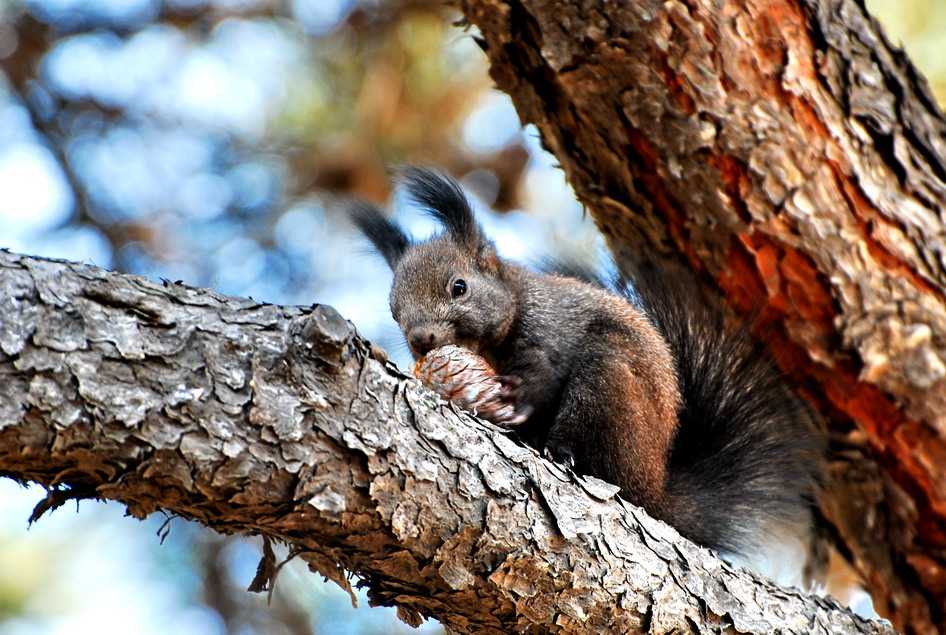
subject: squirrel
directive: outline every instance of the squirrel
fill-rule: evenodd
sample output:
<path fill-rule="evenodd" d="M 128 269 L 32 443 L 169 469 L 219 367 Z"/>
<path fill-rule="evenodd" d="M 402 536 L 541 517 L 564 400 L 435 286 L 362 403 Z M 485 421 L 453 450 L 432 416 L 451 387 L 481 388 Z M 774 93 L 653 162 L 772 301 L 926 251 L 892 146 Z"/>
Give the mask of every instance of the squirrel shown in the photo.
<path fill-rule="evenodd" d="M 783 383 L 764 350 L 744 326 L 735 328 L 720 306 L 698 299 L 697 286 L 664 268 L 624 256 L 618 281 L 610 289 L 593 276 L 538 273 L 501 258 L 475 219 L 470 204 L 455 180 L 428 168 L 407 167 L 402 180 L 411 199 L 443 225 L 445 231 L 422 242 L 413 242 L 400 227 L 367 201 L 352 205 L 353 221 L 395 272 L 389 305 L 415 358 L 452 343 L 483 357 L 499 376 L 502 394 L 526 420 L 513 429 L 519 437 L 551 460 L 619 486 L 621 496 L 676 528 L 684 536 L 749 567 L 762 550 L 789 539 L 804 542 L 812 524 L 812 497 L 819 474 L 819 445 L 808 406 Z"/>

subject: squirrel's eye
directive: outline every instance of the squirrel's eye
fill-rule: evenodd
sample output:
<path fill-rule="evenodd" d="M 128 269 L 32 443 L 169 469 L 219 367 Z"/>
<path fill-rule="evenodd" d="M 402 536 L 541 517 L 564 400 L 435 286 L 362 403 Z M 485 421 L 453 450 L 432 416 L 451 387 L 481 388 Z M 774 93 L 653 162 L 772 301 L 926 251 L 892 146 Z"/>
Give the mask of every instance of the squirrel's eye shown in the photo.
<path fill-rule="evenodd" d="M 461 296 L 465 294 L 467 290 L 467 286 L 466 282 L 462 279 L 457 279 L 452 285 L 451 291 L 454 298 Z"/>

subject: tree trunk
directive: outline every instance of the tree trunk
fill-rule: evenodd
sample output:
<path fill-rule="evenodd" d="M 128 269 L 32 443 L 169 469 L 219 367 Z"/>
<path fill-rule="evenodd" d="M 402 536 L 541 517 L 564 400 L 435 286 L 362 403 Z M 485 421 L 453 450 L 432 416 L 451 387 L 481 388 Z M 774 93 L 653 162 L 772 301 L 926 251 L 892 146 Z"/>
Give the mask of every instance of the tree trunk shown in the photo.
<path fill-rule="evenodd" d="M 497 85 L 511 96 L 524 123 L 534 123 L 613 248 L 642 244 L 684 261 L 740 311 L 760 309 L 776 341 L 782 368 L 829 423 L 832 443 L 831 470 L 820 508 L 840 547 L 867 584 L 879 612 L 905 632 L 946 633 L 946 243 L 944 239 L 946 123 L 925 82 L 900 51 L 892 48 L 877 24 L 856 0 L 687 0 L 563 3 L 546 0 L 461 0 L 457 3 L 478 30 Z"/>
<path fill-rule="evenodd" d="M 195 520 L 224 533 L 250 532 L 284 541 L 314 569 L 347 588 L 349 571 L 369 586 L 372 602 L 398 606 L 405 621 L 416 623 L 419 615 L 435 617 L 451 628 L 464 633 L 597 633 L 604 632 L 885 633 L 890 627 L 857 618 L 830 601 L 785 590 L 729 566 L 614 495 L 617 488 L 592 478 L 578 478 L 506 437 L 501 430 L 456 411 L 378 356 L 335 311 L 327 307 L 278 307 L 173 284 L 162 285 L 98 268 L 0 253 L 0 475 L 41 483 L 51 491 L 37 513 L 76 497 L 119 500 L 138 518 L 160 509 Z"/>

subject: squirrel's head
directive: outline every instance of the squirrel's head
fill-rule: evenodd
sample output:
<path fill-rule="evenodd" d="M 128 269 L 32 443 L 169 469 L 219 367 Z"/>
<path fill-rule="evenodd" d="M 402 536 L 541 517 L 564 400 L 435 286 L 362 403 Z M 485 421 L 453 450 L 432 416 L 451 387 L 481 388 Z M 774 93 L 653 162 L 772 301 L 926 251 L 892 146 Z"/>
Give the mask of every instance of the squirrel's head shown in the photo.
<path fill-rule="evenodd" d="M 463 346 L 477 353 L 487 352 L 504 341 L 513 322 L 516 311 L 514 296 L 505 273 L 506 266 L 475 220 L 469 203 L 457 183 L 442 174 L 419 167 L 410 167 L 404 170 L 402 183 L 415 203 L 443 224 L 445 231 L 422 242 L 413 242 L 400 226 L 388 219 L 374 206 L 362 202 L 355 205 L 351 213 L 357 226 L 386 260 L 394 273 L 390 302 L 392 314 L 401 327 L 413 354 L 419 358 L 433 349 L 449 344 Z"/>

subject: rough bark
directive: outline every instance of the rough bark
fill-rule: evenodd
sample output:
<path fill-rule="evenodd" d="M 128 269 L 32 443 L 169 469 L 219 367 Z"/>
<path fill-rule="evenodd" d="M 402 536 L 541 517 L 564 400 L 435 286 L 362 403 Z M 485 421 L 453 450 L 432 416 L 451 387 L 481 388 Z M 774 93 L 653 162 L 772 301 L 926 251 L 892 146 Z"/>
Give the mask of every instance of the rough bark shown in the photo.
<path fill-rule="evenodd" d="M 196 520 L 223 533 L 248 532 L 284 541 L 315 570 L 347 587 L 349 571 L 369 586 L 372 602 L 397 605 L 407 622 L 426 614 L 463 633 L 591 633 L 610 632 L 877 633 L 893 631 L 879 622 L 866 622 L 827 600 L 779 588 L 725 564 L 615 496 L 615 487 L 563 471 L 493 427 L 458 412 L 386 363 L 330 307 L 277 307 L 172 284 L 163 285 L 93 267 L 0 253 L 0 474 L 50 487 L 49 506 L 71 497 L 119 500 L 138 518 L 159 510 Z"/>
<path fill-rule="evenodd" d="M 457 3 L 478 29 L 498 87 L 510 94 L 524 123 L 534 123 L 613 248 L 643 243 L 684 261 L 740 310 L 761 308 L 775 333 L 783 368 L 831 425 L 833 451 L 829 487 L 821 506 L 839 544 L 868 585 L 878 610 L 906 632 L 946 632 L 946 247 L 944 225 L 946 194 L 946 123 L 925 82 L 856 0 L 671 0 L 556 2 L 548 0 L 463 0 Z"/>

